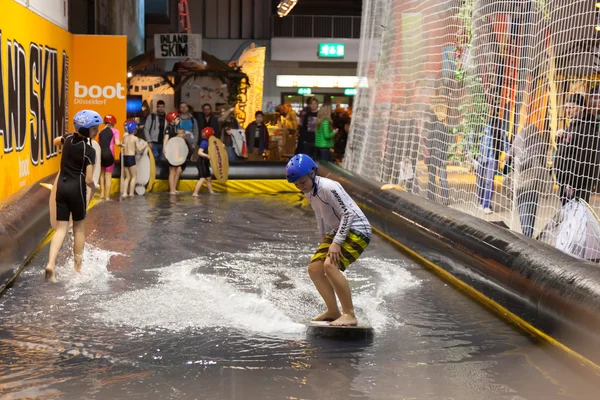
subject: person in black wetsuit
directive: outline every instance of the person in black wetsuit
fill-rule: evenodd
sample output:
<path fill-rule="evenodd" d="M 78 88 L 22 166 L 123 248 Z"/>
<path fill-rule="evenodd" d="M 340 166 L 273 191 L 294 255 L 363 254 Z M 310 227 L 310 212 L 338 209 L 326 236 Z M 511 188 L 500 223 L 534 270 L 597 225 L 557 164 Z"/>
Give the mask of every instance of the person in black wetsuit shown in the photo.
<path fill-rule="evenodd" d="M 97 112 L 90 110 L 82 110 L 74 116 L 75 133 L 67 133 L 53 141 L 55 146 L 63 146 L 60 170 L 57 182 L 56 199 L 56 217 L 57 221 L 56 230 L 50 246 L 49 260 L 45 270 L 46 279 L 52 282 L 56 282 L 54 269 L 57 256 L 66 236 L 71 215 L 73 222 L 74 246 L 74 269 L 79 272 L 82 264 L 84 243 L 85 239 L 83 222 L 86 216 L 87 203 L 86 198 L 86 185 L 96 189 L 93 179 L 93 170 L 96 158 L 95 151 L 91 144 L 91 140 L 98 134 L 98 126 L 103 122 L 102 118 Z"/>

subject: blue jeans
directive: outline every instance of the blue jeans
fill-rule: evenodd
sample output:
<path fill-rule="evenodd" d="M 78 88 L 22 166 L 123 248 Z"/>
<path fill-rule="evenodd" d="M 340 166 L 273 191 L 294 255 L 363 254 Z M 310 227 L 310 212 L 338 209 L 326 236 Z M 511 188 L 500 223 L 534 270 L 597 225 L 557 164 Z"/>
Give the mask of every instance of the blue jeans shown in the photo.
<path fill-rule="evenodd" d="M 226 148 L 229 160 L 229 162 L 236 162 L 240 160 L 240 159 L 237 155 L 234 148 L 232 147 L 228 147 Z"/>
<path fill-rule="evenodd" d="M 479 203 L 484 209 L 489 208 L 491 209 L 494 185 L 494 178 L 497 168 L 497 161 L 493 160 L 487 161 L 480 164 L 477 170 L 476 183 L 477 195 Z"/>
<path fill-rule="evenodd" d="M 539 193 L 536 191 L 517 191 L 517 207 L 521 225 L 522 233 L 528 237 L 533 237 L 537 210 L 539 197 Z"/>
<path fill-rule="evenodd" d="M 331 153 L 329 148 L 317 148 L 317 159 L 320 160 L 327 161 L 331 161 Z"/>
<path fill-rule="evenodd" d="M 160 160 L 160 159 L 162 156 L 163 144 L 156 143 L 152 143 L 151 145 L 151 149 L 155 158 L 156 161 Z"/>

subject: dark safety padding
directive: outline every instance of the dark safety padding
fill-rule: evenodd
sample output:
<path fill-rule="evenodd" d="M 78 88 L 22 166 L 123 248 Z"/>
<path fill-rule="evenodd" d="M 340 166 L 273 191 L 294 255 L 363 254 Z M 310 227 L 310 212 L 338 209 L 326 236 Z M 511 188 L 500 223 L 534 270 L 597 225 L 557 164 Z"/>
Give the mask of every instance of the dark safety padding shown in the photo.
<path fill-rule="evenodd" d="M 38 182 L 28 187 L 0 202 L 0 293 L 4 290 L 7 284 L 20 272 L 19 270 L 27 259 L 34 251 L 40 242 L 46 235 L 50 226 L 48 205 L 50 190 L 41 186 Z M 55 173 L 39 182 L 53 183 Z"/>
<path fill-rule="evenodd" d="M 246 161 L 242 162 L 229 164 L 229 171 L 228 180 L 260 180 L 285 179 L 285 167 L 288 162 L 270 161 Z M 196 162 L 187 161 L 185 169 L 180 178 L 182 180 L 199 180 L 199 174 Z M 161 162 L 156 167 L 156 179 L 168 180 L 169 170 L 168 165 Z M 120 179 L 120 164 L 117 160 L 113 173 L 113 178 Z"/>
<path fill-rule="evenodd" d="M 574 258 L 552 247 L 478 218 L 403 191 L 395 190 L 383 191 L 379 183 L 359 177 L 333 164 L 327 163 L 320 166 L 319 174 L 339 181 L 365 212 L 372 225 L 458 278 L 542 331 L 595 362 L 600 362 L 600 265 Z"/>

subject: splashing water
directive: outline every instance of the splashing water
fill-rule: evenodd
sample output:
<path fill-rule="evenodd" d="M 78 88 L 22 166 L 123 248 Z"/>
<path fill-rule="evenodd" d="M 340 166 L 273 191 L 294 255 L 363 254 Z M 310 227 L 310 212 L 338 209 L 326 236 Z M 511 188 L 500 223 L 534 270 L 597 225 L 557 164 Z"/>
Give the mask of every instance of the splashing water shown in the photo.
<path fill-rule="evenodd" d="M 288 338 L 302 336 L 306 327 L 294 321 L 305 320 L 321 312 L 323 304 L 306 271 L 309 255 L 305 250 L 300 254 L 285 244 L 259 243 L 254 251 L 245 253 L 231 253 L 221 252 L 182 261 L 153 271 L 158 272 L 158 283 L 150 287 L 128 292 L 99 304 L 101 311 L 94 316 L 110 324 L 124 324 L 140 329 L 159 328 L 177 331 L 192 328 L 200 329 L 218 327 Z M 400 324 L 386 306 L 386 299 L 395 296 L 420 285 L 420 281 L 396 261 L 368 258 L 358 262 L 348 271 L 348 278 L 353 291 L 355 305 L 359 319 L 379 330 Z"/>

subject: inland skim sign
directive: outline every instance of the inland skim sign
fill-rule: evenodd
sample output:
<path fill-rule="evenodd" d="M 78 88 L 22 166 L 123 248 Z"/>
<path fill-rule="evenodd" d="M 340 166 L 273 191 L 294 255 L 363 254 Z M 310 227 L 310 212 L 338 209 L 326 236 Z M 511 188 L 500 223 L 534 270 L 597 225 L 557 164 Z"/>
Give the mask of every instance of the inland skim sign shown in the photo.
<path fill-rule="evenodd" d="M 202 54 L 201 45 L 202 39 L 202 35 L 198 34 L 156 34 L 154 38 L 155 42 L 155 58 L 163 58 L 177 59 L 181 58 L 202 59 Z"/>

